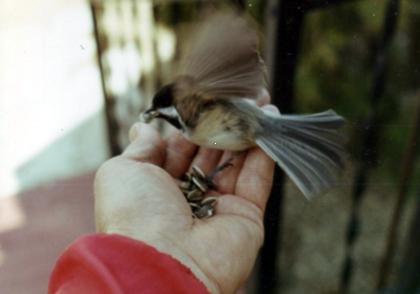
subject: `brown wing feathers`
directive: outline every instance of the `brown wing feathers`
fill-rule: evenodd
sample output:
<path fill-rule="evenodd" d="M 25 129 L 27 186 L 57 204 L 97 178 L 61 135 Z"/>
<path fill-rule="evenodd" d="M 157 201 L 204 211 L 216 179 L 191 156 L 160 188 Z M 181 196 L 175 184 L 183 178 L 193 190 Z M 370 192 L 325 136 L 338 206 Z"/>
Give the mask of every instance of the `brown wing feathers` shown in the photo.
<path fill-rule="evenodd" d="M 248 20 L 233 13 L 219 13 L 212 16 L 203 22 L 191 39 L 191 42 L 182 59 L 182 63 L 181 76 L 188 76 L 194 79 L 195 90 L 214 98 L 229 98 L 233 97 L 250 98 L 256 98 L 265 85 L 263 60 L 260 57 L 258 50 L 259 43 L 257 31 Z"/>

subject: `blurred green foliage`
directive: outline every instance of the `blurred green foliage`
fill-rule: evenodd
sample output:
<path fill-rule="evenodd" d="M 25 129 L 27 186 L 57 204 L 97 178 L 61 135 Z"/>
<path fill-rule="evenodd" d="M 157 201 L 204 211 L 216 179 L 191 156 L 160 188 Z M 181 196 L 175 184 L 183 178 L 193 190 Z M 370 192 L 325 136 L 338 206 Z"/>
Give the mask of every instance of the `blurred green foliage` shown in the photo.
<path fill-rule="evenodd" d="M 306 16 L 302 39 L 302 44 L 295 88 L 297 100 L 295 101 L 297 112 L 312 112 L 332 108 L 347 118 L 349 122 L 349 148 L 354 159 L 360 158 L 363 135 L 363 122 L 371 112 L 370 97 L 373 85 L 373 68 L 376 55 L 376 46 L 380 38 L 384 19 L 385 1 L 372 0 L 368 1 L 354 1 L 311 12 Z M 387 70 L 384 96 L 379 101 L 381 124 L 374 126 L 379 134 L 379 157 L 377 163 L 377 171 L 381 179 L 392 186 L 398 182 L 403 155 L 413 123 L 415 106 L 420 97 L 414 93 L 420 91 L 420 1 L 401 1 L 401 9 L 398 16 L 397 30 L 387 54 Z M 418 164 L 412 179 L 420 179 L 420 165 Z M 414 180 L 412 186 L 418 183 Z"/>

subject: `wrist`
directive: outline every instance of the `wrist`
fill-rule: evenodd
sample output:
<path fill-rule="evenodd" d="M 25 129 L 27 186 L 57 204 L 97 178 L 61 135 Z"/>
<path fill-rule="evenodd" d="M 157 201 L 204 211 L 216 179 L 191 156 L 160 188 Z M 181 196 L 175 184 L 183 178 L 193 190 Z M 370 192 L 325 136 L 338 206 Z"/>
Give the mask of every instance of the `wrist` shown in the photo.
<path fill-rule="evenodd" d="M 190 270 L 198 280 L 202 282 L 210 293 L 217 294 L 221 293 L 220 289 L 216 281 L 215 281 L 205 273 L 193 258 L 187 253 L 183 250 L 174 242 L 169 239 L 162 236 L 156 236 L 156 234 L 144 234 L 137 232 L 134 233 L 119 229 L 115 230 L 111 229 L 108 229 L 102 232 L 108 234 L 116 234 L 128 237 L 145 243 L 153 247 L 160 252 L 168 255 L 178 261 Z"/>
<path fill-rule="evenodd" d="M 208 275 L 207 275 L 192 257 L 178 246 L 168 240 L 163 239 L 147 240 L 141 240 L 144 242 L 154 247 L 159 251 L 167 254 L 177 260 L 192 271 L 196 278 L 202 282 L 210 293 L 217 294 L 221 293 L 218 284 Z"/>

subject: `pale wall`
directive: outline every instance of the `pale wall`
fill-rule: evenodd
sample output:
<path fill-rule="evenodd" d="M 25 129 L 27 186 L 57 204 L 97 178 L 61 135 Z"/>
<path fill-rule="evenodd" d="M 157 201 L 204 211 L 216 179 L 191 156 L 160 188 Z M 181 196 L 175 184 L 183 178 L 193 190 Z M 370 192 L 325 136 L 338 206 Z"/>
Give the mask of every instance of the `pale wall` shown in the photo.
<path fill-rule="evenodd" d="M 92 20 L 87 2 L 82 0 L 42 0 L 30 1 L 2 0 L 0 4 L 0 196 L 10 195 L 18 191 L 60 178 L 86 172 L 94 169 L 108 157 L 108 152 L 103 107 L 103 100 L 98 69 L 96 65 Z"/>

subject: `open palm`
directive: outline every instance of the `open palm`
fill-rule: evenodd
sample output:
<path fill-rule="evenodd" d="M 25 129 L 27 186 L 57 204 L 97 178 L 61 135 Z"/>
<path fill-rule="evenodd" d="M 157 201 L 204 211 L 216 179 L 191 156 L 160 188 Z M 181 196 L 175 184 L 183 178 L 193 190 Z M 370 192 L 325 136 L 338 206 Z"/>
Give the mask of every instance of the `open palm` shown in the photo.
<path fill-rule="evenodd" d="M 164 141 L 150 125 L 135 124 L 130 132 L 132 142 L 121 156 L 116 157 L 105 162 L 98 171 L 95 181 L 95 213 L 98 232 L 122 234 L 143 241 L 172 256 L 190 268 L 199 279 L 203 281 L 211 292 L 232 293 L 241 286 L 250 273 L 263 239 L 263 218 L 264 208 L 271 188 L 274 165 L 273 161 L 259 149 L 252 149 L 235 158 L 233 166 L 224 170 L 215 177 L 217 191 L 213 191 L 211 195 L 218 195 L 218 199 L 215 216 L 208 219 L 193 219 L 189 206 L 178 186 L 178 179 L 194 165 L 199 166 L 206 174 L 232 155 L 225 152 L 196 147 L 176 131 Z"/>

